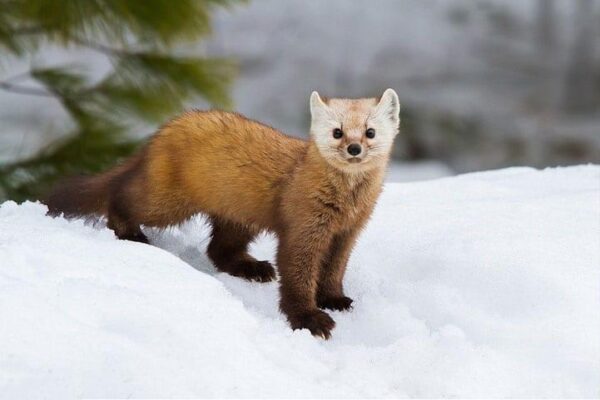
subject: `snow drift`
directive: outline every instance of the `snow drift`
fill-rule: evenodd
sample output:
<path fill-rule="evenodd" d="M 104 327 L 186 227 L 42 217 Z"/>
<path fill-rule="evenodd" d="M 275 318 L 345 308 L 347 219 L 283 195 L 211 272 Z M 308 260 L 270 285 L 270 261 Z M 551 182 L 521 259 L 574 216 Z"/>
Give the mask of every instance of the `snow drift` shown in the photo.
<path fill-rule="evenodd" d="M 310 397 L 566 396 L 589 397 L 600 394 L 600 169 L 598 165 L 540 170 L 516 168 L 410 184 L 387 184 L 375 213 L 352 256 L 346 278 L 346 293 L 356 300 L 352 313 L 331 313 L 338 324 L 330 341 L 315 339 L 306 331 L 291 331 L 277 308 L 277 284 L 250 283 L 215 272 L 203 253 L 209 231 L 201 217 L 165 232 L 146 230 L 157 247 L 117 240 L 106 227 L 46 217 L 44 205 L 5 203 L 0 207 L 0 398 L 247 396 Z M 272 260 L 276 241 L 267 235 L 252 246 L 254 255 Z"/>

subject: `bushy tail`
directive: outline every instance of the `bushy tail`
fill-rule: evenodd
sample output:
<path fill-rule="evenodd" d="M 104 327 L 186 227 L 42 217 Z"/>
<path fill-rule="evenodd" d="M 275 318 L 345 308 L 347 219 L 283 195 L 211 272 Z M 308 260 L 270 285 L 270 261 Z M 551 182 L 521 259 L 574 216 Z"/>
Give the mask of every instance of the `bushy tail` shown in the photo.
<path fill-rule="evenodd" d="M 142 154 L 138 154 L 131 157 L 124 162 L 101 174 L 92 176 L 77 176 L 65 179 L 57 184 L 51 191 L 43 202 L 49 209 L 48 214 L 54 216 L 62 214 L 66 217 L 74 217 L 90 215 L 107 215 L 109 200 L 113 187 L 112 182 L 138 167 L 143 158 Z"/>
<path fill-rule="evenodd" d="M 96 214 L 99 215 L 106 215 L 107 211 L 110 180 L 108 173 L 95 176 L 77 176 L 68 178 L 58 183 L 43 202 L 47 205 L 49 209 L 48 214 L 54 216 L 62 214 L 66 217 L 73 217 Z"/>

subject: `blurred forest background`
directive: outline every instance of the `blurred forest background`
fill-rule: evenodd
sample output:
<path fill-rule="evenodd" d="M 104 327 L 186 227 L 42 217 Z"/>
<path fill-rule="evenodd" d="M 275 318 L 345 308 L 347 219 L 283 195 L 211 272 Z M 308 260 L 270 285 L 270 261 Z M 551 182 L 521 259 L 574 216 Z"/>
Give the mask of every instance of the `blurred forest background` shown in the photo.
<path fill-rule="evenodd" d="M 513 165 L 550 166 L 600 162 L 600 0 L 255 0 L 246 2 L 207 0 L 164 1 L 0 0 L 0 198 L 24 199 L 39 196 L 52 181 L 65 174 L 98 171 L 135 149 L 141 139 L 155 131 L 158 125 L 185 108 L 228 107 L 296 136 L 306 137 L 309 123 L 308 96 L 313 89 L 327 96 L 349 97 L 376 96 L 389 86 L 397 90 L 402 104 L 402 128 L 395 147 L 391 180 L 412 180 Z"/>

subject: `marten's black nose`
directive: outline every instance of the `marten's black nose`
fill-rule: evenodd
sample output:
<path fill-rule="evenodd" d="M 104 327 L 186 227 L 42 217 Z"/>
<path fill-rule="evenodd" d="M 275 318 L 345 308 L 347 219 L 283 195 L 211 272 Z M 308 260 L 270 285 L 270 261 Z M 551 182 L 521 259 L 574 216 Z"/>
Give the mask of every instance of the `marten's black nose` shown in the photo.
<path fill-rule="evenodd" d="M 362 149 L 360 144 L 352 143 L 354 144 L 350 144 L 347 149 L 348 153 L 353 156 L 356 156 L 361 153 Z"/>

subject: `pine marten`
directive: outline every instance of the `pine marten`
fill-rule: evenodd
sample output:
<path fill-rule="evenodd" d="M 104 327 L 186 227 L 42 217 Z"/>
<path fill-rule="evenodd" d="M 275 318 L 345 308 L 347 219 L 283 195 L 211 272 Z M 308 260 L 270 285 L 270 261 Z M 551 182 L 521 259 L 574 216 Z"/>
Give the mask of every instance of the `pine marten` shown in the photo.
<path fill-rule="evenodd" d="M 349 310 L 353 301 L 344 294 L 342 281 L 349 255 L 379 196 L 394 138 L 398 134 L 400 105 L 396 92 L 388 88 L 380 98 L 350 99 L 322 99 L 316 91 L 310 97 L 311 125 L 309 141 L 287 136 L 272 128 L 234 113 L 218 111 L 189 111 L 168 122 L 154 135 L 140 152 L 114 168 L 96 176 L 72 178 L 57 186 L 46 200 L 50 214 L 71 217 L 96 214 L 106 216 L 108 226 L 121 239 L 148 242 L 139 226 L 164 227 L 181 223 L 199 213 L 206 215 L 212 224 L 212 237 L 206 252 L 217 269 L 242 278 L 264 282 L 277 278 L 270 262 L 257 260 L 248 253 L 248 244 L 263 230 L 275 233 L 279 241 L 276 260 L 280 277 L 280 307 L 293 329 L 307 328 L 314 335 L 328 339 L 336 322 L 322 309 Z"/>

